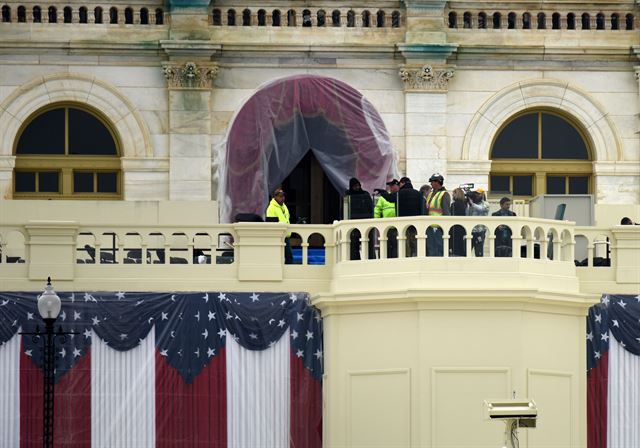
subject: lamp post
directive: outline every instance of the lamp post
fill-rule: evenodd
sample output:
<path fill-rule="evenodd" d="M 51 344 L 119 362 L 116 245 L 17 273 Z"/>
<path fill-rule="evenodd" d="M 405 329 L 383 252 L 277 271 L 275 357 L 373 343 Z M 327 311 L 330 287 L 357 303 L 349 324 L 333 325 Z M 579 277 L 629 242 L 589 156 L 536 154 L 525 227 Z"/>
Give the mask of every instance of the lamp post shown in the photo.
<path fill-rule="evenodd" d="M 21 334 L 32 336 L 35 343 L 44 335 L 43 362 L 44 375 L 43 402 L 43 448 L 53 448 L 54 422 L 54 396 L 55 374 L 55 365 L 54 344 L 55 338 L 60 337 L 63 343 L 67 335 L 74 334 L 79 334 L 74 332 L 63 332 L 61 328 L 57 333 L 54 330 L 54 324 L 57 319 L 61 309 L 61 299 L 55 292 L 51 283 L 51 279 L 49 276 L 44 292 L 37 298 L 37 306 L 39 313 L 45 324 L 45 331 L 43 335 L 37 326 L 35 332 L 22 332 Z"/>

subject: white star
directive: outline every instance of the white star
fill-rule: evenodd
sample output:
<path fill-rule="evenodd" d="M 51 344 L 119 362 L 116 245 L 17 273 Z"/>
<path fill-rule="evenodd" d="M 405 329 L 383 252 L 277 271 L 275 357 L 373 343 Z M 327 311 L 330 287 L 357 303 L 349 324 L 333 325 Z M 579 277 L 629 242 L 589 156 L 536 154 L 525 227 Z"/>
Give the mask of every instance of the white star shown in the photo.
<path fill-rule="evenodd" d="M 601 357 L 601 356 L 600 352 L 596 351 L 594 353 L 596 359 L 600 359 Z"/>
<path fill-rule="evenodd" d="M 203 297 L 203 298 L 206 304 L 207 302 L 208 304 L 209 298 L 209 297 L 208 293 L 204 293 L 206 294 Z"/>
<path fill-rule="evenodd" d="M 9 301 L 7 298 L 5 301 L 4 299 L 0 305 L 1 306 L 6 306 L 9 302 Z"/>
<path fill-rule="evenodd" d="M 273 347 L 276 343 L 275 341 L 271 341 L 269 344 L 269 347 Z"/>
<path fill-rule="evenodd" d="M 63 311 L 60 313 L 60 317 L 64 322 L 66 319 L 66 313 L 67 312 Z"/>
<path fill-rule="evenodd" d="M 291 332 L 291 336 L 294 340 L 297 339 L 298 335 L 297 330 L 296 332 L 295 330 Z"/>
<path fill-rule="evenodd" d="M 218 297 L 220 301 L 221 302 L 227 300 L 226 295 L 223 293 L 219 293 Z"/>
<path fill-rule="evenodd" d="M 250 297 L 252 301 L 252 302 L 256 302 L 259 301 L 259 295 L 255 293 L 253 293 Z"/>
<path fill-rule="evenodd" d="M 91 337 L 91 330 L 88 329 L 90 328 L 86 328 L 83 334 L 84 334 L 85 338 L 86 339 Z"/>
<path fill-rule="evenodd" d="M 314 354 L 314 357 L 315 355 L 317 359 L 321 359 L 322 357 L 322 352 L 319 348 Z"/>
<path fill-rule="evenodd" d="M 601 340 L 608 341 L 609 337 L 608 333 L 601 333 Z"/>
<path fill-rule="evenodd" d="M 618 303 L 624 310 L 627 304 L 625 303 L 627 302 L 625 302 L 622 300 L 619 302 Z"/>
<path fill-rule="evenodd" d="M 303 320 L 303 315 L 302 313 L 298 313 L 296 312 L 297 317 L 297 321 L 299 321 Z"/>
<path fill-rule="evenodd" d="M 154 320 L 153 316 L 152 318 L 151 316 L 148 320 L 148 324 L 151 324 L 152 320 Z"/>
<path fill-rule="evenodd" d="M 87 302 L 92 301 L 93 298 L 92 297 L 90 294 L 85 292 L 84 297 L 84 301 Z"/>
<path fill-rule="evenodd" d="M 171 330 L 170 332 L 170 336 L 171 338 L 175 338 L 175 330 Z"/>
<path fill-rule="evenodd" d="M 121 291 L 120 290 L 117 294 L 116 292 L 116 296 L 118 300 L 121 300 L 125 298 L 125 293 Z"/>
<path fill-rule="evenodd" d="M 320 322 L 321 318 L 320 313 L 316 312 L 314 315 L 314 319 L 318 322 Z"/>
<path fill-rule="evenodd" d="M 281 306 L 285 306 L 287 303 L 284 299 L 281 303 Z"/>
<path fill-rule="evenodd" d="M 168 313 L 162 312 L 161 313 L 161 320 L 168 320 Z"/>
<path fill-rule="evenodd" d="M 206 329 L 205 328 L 203 333 L 200 333 L 203 335 L 204 339 L 207 339 L 208 335 L 208 330 Z"/>
<path fill-rule="evenodd" d="M 307 330 L 306 335 L 307 340 L 309 340 L 313 338 L 313 332 L 309 331 L 308 332 Z"/>
<path fill-rule="evenodd" d="M 590 332 L 586 335 L 586 339 L 590 341 L 594 340 L 593 339 L 593 334 L 594 333 Z"/>
<path fill-rule="evenodd" d="M 219 336 L 221 338 L 226 336 L 226 332 L 225 330 L 221 328 L 217 333 Z"/>
<path fill-rule="evenodd" d="M 14 320 L 12 324 L 12 328 L 13 327 L 17 326 L 17 322 L 19 321 L 15 320 Z"/>
<path fill-rule="evenodd" d="M 597 314 L 595 316 L 595 321 L 599 323 L 601 323 L 602 316 Z"/>
<path fill-rule="evenodd" d="M 239 337 L 237 335 L 233 334 L 232 335 L 232 336 L 234 340 L 234 341 L 238 341 L 239 339 Z"/>
<path fill-rule="evenodd" d="M 256 339 L 259 337 L 254 333 L 250 333 L 249 336 L 252 339 Z"/>
<path fill-rule="evenodd" d="M 194 316 L 199 323 L 200 317 L 200 312 L 198 311 Z"/>
<path fill-rule="evenodd" d="M 278 328 L 279 327 L 281 328 L 285 326 L 285 322 L 284 320 L 280 320 L 278 324 Z"/>
<path fill-rule="evenodd" d="M 74 315 L 73 319 L 76 320 L 82 319 L 81 318 L 81 313 L 74 310 Z"/>
<path fill-rule="evenodd" d="M 208 320 L 210 321 L 215 318 L 216 313 L 211 311 L 209 311 L 208 314 Z"/>
<path fill-rule="evenodd" d="M 297 296 L 293 293 L 290 294 L 290 299 L 292 303 L 296 302 L 297 298 Z"/>
<path fill-rule="evenodd" d="M 606 305 L 607 307 L 610 301 L 609 297 L 610 296 L 606 295 L 602 298 L 602 303 Z"/>
<path fill-rule="evenodd" d="M 297 350 L 296 355 L 299 358 L 303 357 L 304 354 L 302 350 Z"/>
<path fill-rule="evenodd" d="M 163 349 L 162 351 L 161 349 L 160 355 L 166 357 L 168 356 L 168 351 L 167 349 Z"/>
<path fill-rule="evenodd" d="M 128 337 L 128 335 L 123 333 L 120 334 L 120 339 L 123 340 L 127 339 Z"/>
<path fill-rule="evenodd" d="M 618 321 L 614 319 L 613 321 L 612 319 L 613 325 L 613 326 L 618 327 L 619 327 L 619 325 Z"/>
<path fill-rule="evenodd" d="M 136 307 L 140 305 L 144 302 L 143 300 L 139 300 L 137 301 L 136 301 L 135 305 Z"/>
<path fill-rule="evenodd" d="M 171 296 L 170 300 L 173 302 L 177 301 L 175 299 L 175 294 Z"/>
<path fill-rule="evenodd" d="M 74 347 L 73 354 L 74 358 L 79 357 L 81 355 L 81 351 L 79 349 L 75 348 Z"/>
<path fill-rule="evenodd" d="M 624 348 L 626 348 L 626 344 L 624 342 L 620 341 L 620 345 Z"/>
<path fill-rule="evenodd" d="M 27 319 L 29 320 L 33 320 L 34 318 L 34 316 L 33 318 L 34 314 L 29 312 L 27 314 Z"/>
<path fill-rule="evenodd" d="M 92 319 L 93 326 L 94 325 L 99 325 L 100 321 L 97 316 L 94 316 Z"/>
<path fill-rule="evenodd" d="M 59 353 L 62 358 L 64 358 L 66 355 L 66 351 L 64 347 L 62 347 L 60 352 Z"/>
<path fill-rule="evenodd" d="M 640 303 L 640 294 L 635 297 L 638 303 Z"/>
<path fill-rule="evenodd" d="M 208 357 L 214 356 L 215 354 L 215 350 L 211 348 L 208 348 L 207 353 Z"/>
<path fill-rule="evenodd" d="M 31 357 L 32 357 L 32 350 L 30 349 L 28 350 L 27 350 L 24 352 L 26 356 Z"/>
<path fill-rule="evenodd" d="M 229 320 L 227 319 L 232 319 L 233 317 L 233 315 L 229 312 L 228 311 L 225 315 L 226 319 Z"/>
<path fill-rule="evenodd" d="M 69 298 L 69 299 L 73 304 L 75 301 L 75 295 L 76 294 L 72 293 Z"/>
<path fill-rule="evenodd" d="M 270 319 L 268 322 L 270 326 L 271 324 L 272 326 L 273 322 L 275 322 L 275 319 L 271 318 L 273 319 Z"/>
<path fill-rule="evenodd" d="M 194 354 L 198 357 L 200 356 L 200 351 L 199 346 L 196 350 L 195 352 L 194 350 Z"/>

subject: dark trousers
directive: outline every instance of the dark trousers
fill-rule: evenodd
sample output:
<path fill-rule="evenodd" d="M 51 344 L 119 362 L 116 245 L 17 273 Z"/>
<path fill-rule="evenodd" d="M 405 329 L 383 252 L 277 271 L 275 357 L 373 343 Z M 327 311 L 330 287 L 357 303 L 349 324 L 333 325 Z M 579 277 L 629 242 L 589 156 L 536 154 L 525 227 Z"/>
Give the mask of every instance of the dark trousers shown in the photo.
<path fill-rule="evenodd" d="M 431 226 L 427 228 L 427 248 L 428 256 L 438 256 L 442 257 L 444 253 L 443 248 L 443 230 L 439 227 L 433 227 Z"/>
<path fill-rule="evenodd" d="M 486 230 L 473 230 L 472 233 L 472 245 L 474 249 L 475 255 L 477 257 L 483 257 L 483 251 L 485 238 Z"/>
<path fill-rule="evenodd" d="M 286 236 L 285 241 L 284 255 L 285 257 L 285 264 L 293 264 L 293 255 L 290 243 L 290 238 Z"/>

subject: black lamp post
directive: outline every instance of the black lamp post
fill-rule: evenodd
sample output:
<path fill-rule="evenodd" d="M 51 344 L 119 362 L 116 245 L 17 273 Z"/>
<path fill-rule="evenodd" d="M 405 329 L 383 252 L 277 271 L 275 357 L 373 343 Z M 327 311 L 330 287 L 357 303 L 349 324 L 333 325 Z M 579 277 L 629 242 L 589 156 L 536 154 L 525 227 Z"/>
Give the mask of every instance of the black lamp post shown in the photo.
<path fill-rule="evenodd" d="M 61 299 L 54 291 L 49 277 L 44 292 L 38 297 L 37 304 L 39 313 L 45 324 L 45 331 L 43 335 L 37 326 L 36 331 L 32 333 L 26 332 L 20 334 L 32 335 L 34 341 L 39 341 L 40 337 L 44 335 L 43 362 L 44 373 L 43 404 L 43 448 L 53 448 L 54 418 L 54 400 L 55 366 L 54 343 L 55 338 L 59 337 L 64 341 L 67 335 L 76 333 L 64 333 L 61 328 L 56 334 L 54 330 L 54 324 L 61 310 Z"/>

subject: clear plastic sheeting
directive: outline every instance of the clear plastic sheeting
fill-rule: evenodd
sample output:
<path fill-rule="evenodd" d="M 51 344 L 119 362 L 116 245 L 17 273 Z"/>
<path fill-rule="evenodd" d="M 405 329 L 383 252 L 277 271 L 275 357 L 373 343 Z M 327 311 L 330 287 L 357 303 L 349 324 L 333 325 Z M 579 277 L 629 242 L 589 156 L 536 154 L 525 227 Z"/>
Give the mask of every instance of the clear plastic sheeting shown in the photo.
<path fill-rule="evenodd" d="M 264 215 L 270 192 L 288 176 L 309 150 L 313 152 L 333 186 L 339 191 L 345 191 L 350 177 L 357 177 L 365 190 L 371 191 L 375 188 L 384 188 L 386 182 L 396 175 L 395 156 L 388 133 L 380 116 L 370 102 L 361 93 L 337 79 L 310 75 L 299 75 L 278 80 L 266 85 L 248 100 L 235 117 L 226 141 L 222 143 L 219 171 L 219 198 L 221 222 L 230 222 L 239 213 L 252 213 Z"/>

